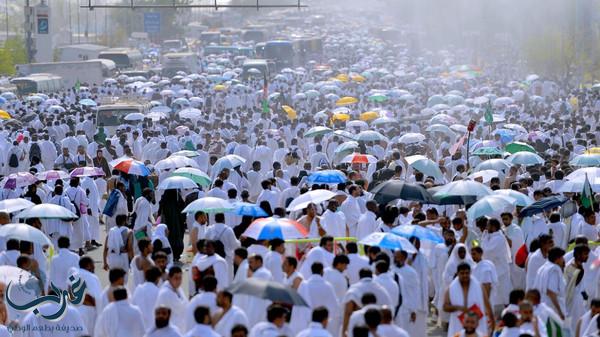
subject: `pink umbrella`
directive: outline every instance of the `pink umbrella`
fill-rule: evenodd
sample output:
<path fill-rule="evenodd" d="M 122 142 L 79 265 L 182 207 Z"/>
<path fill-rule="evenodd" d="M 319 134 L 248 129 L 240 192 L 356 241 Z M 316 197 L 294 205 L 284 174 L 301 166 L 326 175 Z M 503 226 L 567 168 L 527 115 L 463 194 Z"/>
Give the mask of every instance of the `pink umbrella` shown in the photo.
<path fill-rule="evenodd" d="M 95 167 L 78 167 L 71 171 L 70 176 L 73 177 L 87 177 L 104 176 L 104 172 L 101 168 Z"/>
<path fill-rule="evenodd" d="M 0 181 L 0 186 L 6 189 L 14 189 L 18 187 L 24 187 L 28 186 L 37 182 L 39 180 L 35 176 L 28 172 L 20 172 L 14 173 L 9 175 Z"/>
<path fill-rule="evenodd" d="M 70 177 L 66 172 L 58 170 L 47 170 L 49 171 L 44 171 L 36 174 L 37 179 L 41 180 L 50 181 L 69 179 Z"/>

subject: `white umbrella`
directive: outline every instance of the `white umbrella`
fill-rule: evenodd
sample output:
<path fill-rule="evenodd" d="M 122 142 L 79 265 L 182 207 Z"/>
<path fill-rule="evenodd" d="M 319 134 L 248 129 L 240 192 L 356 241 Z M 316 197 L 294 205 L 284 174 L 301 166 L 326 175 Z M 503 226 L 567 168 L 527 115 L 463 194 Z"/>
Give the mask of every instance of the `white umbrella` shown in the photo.
<path fill-rule="evenodd" d="M 213 171 L 213 175 L 219 174 L 224 168 L 232 169 L 245 163 L 246 161 L 243 157 L 236 155 L 231 154 L 225 156 L 218 159 L 213 166 L 212 173 Z"/>
<path fill-rule="evenodd" d="M 414 155 L 405 158 L 408 164 L 415 169 L 425 174 L 425 175 L 435 177 L 436 181 L 440 182 L 444 180 L 444 177 L 438 165 L 430 159 L 422 155 Z"/>
<path fill-rule="evenodd" d="M 37 243 L 43 246 L 47 245 L 48 246 L 52 245 L 52 243 L 48 237 L 41 231 L 34 227 L 23 223 L 17 224 L 7 224 L 0 226 L 0 236 L 9 239 L 15 239 L 27 241 L 34 243 Z"/>
<path fill-rule="evenodd" d="M 403 135 L 398 139 L 398 143 L 405 144 L 416 143 L 421 142 L 427 138 L 422 134 L 420 133 L 407 133 Z"/>
<path fill-rule="evenodd" d="M 171 156 L 156 163 L 155 169 L 162 170 L 172 170 L 184 167 L 191 167 L 198 168 L 197 162 L 187 157 L 181 156 Z"/>
<path fill-rule="evenodd" d="M 172 176 L 165 179 L 158 185 L 157 189 L 167 190 L 168 189 L 192 189 L 197 188 L 197 184 L 191 179 L 186 177 L 180 176 Z"/>
<path fill-rule="evenodd" d="M 173 110 L 169 107 L 165 106 L 161 105 L 162 106 L 156 106 L 150 109 L 150 112 L 153 113 L 162 113 L 166 114 L 171 112 Z"/>
<path fill-rule="evenodd" d="M 365 121 L 359 120 L 351 120 L 353 121 L 348 121 L 346 124 L 346 128 L 358 128 L 362 130 L 367 129 L 368 129 L 368 125 Z"/>
<path fill-rule="evenodd" d="M 195 213 L 201 211 L 207 213 L 222 213 L 230 211 L 235 208 L 233 204 L 226 200 L 214 197 L 204 197 L 196 200 L 191 203 L 183 209 L 182 213 Z"/>
<path fill-rule="evenodd" d="M 535 153 L 526 151 L 521 151 L 523 152 L 518 152 L 513 154 L 507 158 L 507 161 L 513 164 L 518 165 L 532 166 L 533 165 L 544 164 L 544 159 Z"/>
<path fill-rule="evenodd" d="M 202 114 L 201 110 L 194 108 L 187 108 L 182 110 L 178 113 L 181 118 L 192 119 L 200 119 L 202 115 Z"/>
<path fill-rule="evenodd" d="M 574 171 L 565 177 L 570 181 L 580 182 L 584 182 L 587 176 L 590 182 L 600 180 L 600 167 L 587 167 L 585 168 L 581 168 Z"/>
<path fill-rule="evenodd" d="M 481 177 L 483 181 L 482 181 L 484 184 L 490 182 L 492 178 L 499 177 L 499 175 L 498 171 L 489 169 L 487 170 L 483 170 L 475 172 L 468 176 L 469 179 L 474 180 L 477 178 Z"/>
<path fill-rule="evenodd" d="M 387 138 L 377 131 L 367 130 L 359 133 L 355 138 L 355 140 L 360 141 L 366 142 L 373 141 L 379 141 L 383 140 L 387 141 Z"/>
<path fill-rule="evenodd" d="M 517 206 L 525 207 L 530 205 L 535 202 L 532 198 L 525 194 L 514 190 L 508 189 L 500 189 L 493 192 L 496 194 L 510 197 L 514 199 L 515 199 L 516 205 Z"/>
<path fill-rule="evenodd" d="M 584 181 L 580 180 L 568 180 L 564 181 L 557 191 L 552 192 L 565 193 L 582 193 L 584 186 Z M 593 192 L 600 192 L 600 179 L 596 180 L 590 180 L 590 184 Z"/>
<path fill-rule="evenodd" d="M 21 198 L 17 198 L 13 199 L 8 199 L 0 201 L 0 211 L 2 212 L 11 213 L 19 211 L 26 209 L 35 205 L 34 203 L 28 200 Z"/>
<path fill-rule="evenodd" d="M 475 171 L 489 170 L 493 170 L 497 171 L 503 175 L 505 175 L 508 169 L 513 166 L 511 163 L 503 159 L 490 159 L 480 163 L 475 167 Z"/>
<path fill-rule="evenodd" d="M 434 195 L 435 197 L 456 196 L 474 196 L 480 198 L 489 195 L 493 193 L 491 189 L 485 185 L 478 182 L 473 181 L 469 180 L 461 180 L 452 182 L 441 187 Z"/>
<path fill-rule="evenodd" d="M 124 120 L 129 121 L 139 121 L 144 119 L 145 117 L 145 115 L 141 113 L 131 113 L 127 115 L 126 115 L 124 119 Z"/>
<path fill-rule="evenodd" d="M 443 124 L 435 124 L 428 126 L 425 131 L 432 132 L 439 132 L 451 137 L 453 137 L 456 135 L 454 131 L 452 131 L 451 127 L 449 127 Z"/>
<path fill-rule="evenodd" d="M 517 200 L 509 196 L 494 194 L 483 197 L 472 205 L 467 212 L 467 218 L 473 220 L 483 216 L 492 216 L 496 217 L 505 212 L 512 212 L 514 208 L 517 203 Z"/>
<path fill-rule="evenodd" d="M 321 189 L 310 191 L 302 194 L 296 198 L 288 205 L 287 210 L 290 211 L 296 211 L 301 210 L 307 207 L 310 203 L 317 205 L 334 197 L 335 193 L 327 190 Z"/>
<path fill-rule="evenodd" d="M 77 219 L 77 215 L 66 208 L 58 205 L 52 204 L 44 204 L 36 205 L 23 211 L 16 216 L 16 218 L 21 219 L 37 218 L 42 219 L 60 219 L 66 221 Z"/>
<path fill-rule="evenodd" d="M 582 154 L 577 156 L 576 156 L 570 161 L 570 165 L 577 167 L 595 167 L 600 166 L 600 155 L 598 154 Z"/>

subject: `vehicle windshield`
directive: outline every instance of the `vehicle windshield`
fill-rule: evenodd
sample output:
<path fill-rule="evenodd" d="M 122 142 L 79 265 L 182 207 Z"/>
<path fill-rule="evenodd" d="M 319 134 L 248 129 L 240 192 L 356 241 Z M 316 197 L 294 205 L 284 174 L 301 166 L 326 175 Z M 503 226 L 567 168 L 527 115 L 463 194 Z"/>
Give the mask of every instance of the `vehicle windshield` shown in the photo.
<path fill-rule="evenodd" d="M 99 110 L 97 114 L 97 125 L 112 126 L 117 126 L 123 124 L 125 116 L 131 113 L 135 113 L 139 112 L 139 109 L 133 108 L 115 108 L 113 109 Z"/>
<path fill-rule="evenodd" d="M 17 92 L 21 95 L 26 95 L 31 93 L 35 93 L 38 91 L 36 82 L 29 80 L 15 80 L 12 82 L 17 88 Z"/>
<path fill-rule="evenodd" d="M 129 66 L 130 62 L 129 58 L 127 55 L 123 54 L 103 54 L 99 56 L 100 58 L 112 60 L 119 67 L 125 67 Z"/>
<path fill-rule="evenodd" d="M 270 59 L 288 59 L 293 57 L 293 48 L 291 43 L 278 43 L 274 44 L 268 44 L 265 46 L 264 53 L 265 58 Z"/>

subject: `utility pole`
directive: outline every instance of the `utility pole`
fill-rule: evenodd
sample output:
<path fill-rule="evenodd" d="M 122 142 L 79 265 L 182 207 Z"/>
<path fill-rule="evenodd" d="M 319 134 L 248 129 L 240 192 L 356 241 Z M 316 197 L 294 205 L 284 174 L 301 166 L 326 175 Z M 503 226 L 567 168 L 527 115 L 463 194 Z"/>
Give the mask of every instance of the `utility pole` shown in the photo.
<path fill-rule="evenodd" d="M 6 40 L 8 40 L 9 36 L 9 15 L 8 0 L 5 0 L 5 10 L 6 28 Z"/>
<path fill-rule="evenodd" d="M 67 5 L 68 3 L 68 14 L 69 30 L 70 40 L 70 44 L 73 44 L 73 39 L 72 32 L 73 34 L 72 25 L 72 21 L 71 4 L 71 0 L 68 0 Z"/>
<path fill-rule="evenodd" d="M 33 57 L 34 51 L 33 44 L 32 31 L 33 27 L 32 14 L 32 8 L 30 5 L 30 0 L 26 0 L 25 9 L 25 38 L 27 57 L 28 63 L 33 63 Z"/>

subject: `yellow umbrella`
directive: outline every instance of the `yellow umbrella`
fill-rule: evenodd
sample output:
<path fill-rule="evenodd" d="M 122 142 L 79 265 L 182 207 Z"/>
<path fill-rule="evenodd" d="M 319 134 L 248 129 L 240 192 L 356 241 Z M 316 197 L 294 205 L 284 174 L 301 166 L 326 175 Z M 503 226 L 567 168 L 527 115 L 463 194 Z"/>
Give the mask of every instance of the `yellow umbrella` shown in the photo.
<path fill-rule="evenodd" d="M 341 113 L 339 114 L 334 114 L 331 119 L 333 120 L 331 121 L 348 121 L 350 119 L 350 115 L 348 114 Z"/>
<path fill-rule="evenodd" d="M 218 84 L 220 85 L 215 85 L 213 89 L 216 91 L 223 91 L 227 89 L 228 88 L 224 85 Z"/>
<path fill-rule="evenodd" d="M 337 106 L 345 106 L 357 103 L 358 101 L 358 99 L 354 97 L 351 97 L 347 96 L 339 99 L 336 103 Z"/>
<path fill-rule="evenodd" d="M 297 114 L 295 110 L 289 106 L 285 105 L 282 105 L 282 109 L 287 113 L 287 117 L 292 120 L 297 118 Z"/>
<path fill-rule="evenodd" d="M 345 83 L 349 81 L 349 78 L 347 74 L 346 74 L 340 73 L 342 74 L 339 74 L 334 78 L 340 81 Z"/>
<path fill-rule="evenodd" d="M 366 81 L 365 77 L 362 76 L 358 74 L 355 74 L 351 76 L 351 79 L 352 81 L 361 83 L 365 81 Z"/>
<path fill-rule="evenodd" d="M 379 117 L 379 114 L 375 111 L 369 111 L 362 113 L 360 116 L 360 120 L 365 121 L 369 121 L 375 119 Z"/>
<path fill-rule="evenodd" d="M 3 110 L 0 110 L 0 119 L 7 120 L 12 118 L 9 113 Z"/>
<path fill-rule="evenodd" d="M 600 154 L 600 147 L 593 147 L 595 148 L 591 148 L 585 151 L 586 154 Z"/>

